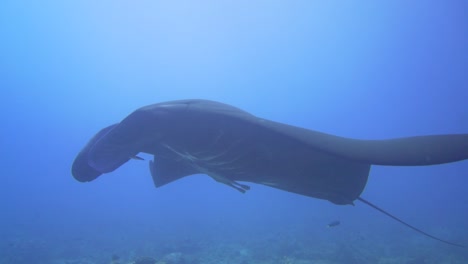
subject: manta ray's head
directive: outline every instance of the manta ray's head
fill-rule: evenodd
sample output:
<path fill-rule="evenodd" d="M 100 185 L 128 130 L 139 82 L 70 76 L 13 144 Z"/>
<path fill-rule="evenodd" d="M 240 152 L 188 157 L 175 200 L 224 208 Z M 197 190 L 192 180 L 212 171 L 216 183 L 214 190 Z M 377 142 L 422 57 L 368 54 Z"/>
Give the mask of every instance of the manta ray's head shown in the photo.
<path fill-rule="evenodd" d="M 141 159 L 136 155 L 140 152 L 148 149 L 152 142 L 160 138 L 160 130 L 162 130 L 163 119 L 167 116 L 166 108 L 161 107 L 156 109 L 149 109 L 152 111 L 146 111 L 146 109 L 135 111 L 119 123 L 106 127 L 98 132 L 85 146 L 79 153 L 75 159 L 72 166 L 72 174 L 75 179 L 81 182 L 88 182 L 94 180 L 103 174 L 111 172 L 118 168 L 132 158 Z"/>
<path fill-rule="evenodd" d="M 138 109 L 125 118 L 119 123 L 107 127 L 98 132 L 79 153 L 75 159 L 72 166 L 72 174 L 77 181 L 84 182 L 88 182 L 94 180 L 103 174 L 111 172 L 118 168 L 132 158 L 141 159 L 136 156 L 139 152 L 154 154 L 156 146 L 163 140 L 168 140 L 172 137 L 174 133 L 184 133 L 190 126 L 189 124 L 198 125 L 197 117 L 202 117 L 207 115 L 206 105 L 199 100 L 179 100 L 146 106 Z M 217 104 L 210 102 L 208 114 L 212 112 L 217 114 L 227 110 Z M 237 113 L 235 110 L 228 107 L 227 113 Z"/>
<path fill-rule="evenodd" d="M 104 173 L 112 172 L 132 158 L 141 159 L 137 156 L 138 150 L 139 142 L 128 141 L 128 138 L 122 136 L 121 123 L 109 126 L 99 131 L 85 146 L 79 153 L 75 159 L 72 166 L 72 174 L 75 179 L 81 182 L 88 182 L 94 180 Z"/>
<path fill-rule="evenodd" d="M 90 151 L 97 142 L 112 129 L 118 125 L 113 123 L 113 125 L 106 127 L 98 132 L 85 146 L 79 153 L 75 159 L 72 166 L 72 174 L 75 179 L 81 182 L 86 182 L 91 181 L 95 179 L 100 176 L 103 172 L 100 171 L 92 167 L 89 162 L 89 155 Z"/>

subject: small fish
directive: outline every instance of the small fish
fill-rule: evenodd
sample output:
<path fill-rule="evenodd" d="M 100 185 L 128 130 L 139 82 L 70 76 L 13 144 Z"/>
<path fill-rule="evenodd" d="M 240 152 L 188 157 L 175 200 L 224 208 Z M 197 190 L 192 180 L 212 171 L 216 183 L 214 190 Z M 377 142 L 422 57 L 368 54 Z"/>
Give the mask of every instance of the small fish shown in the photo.
<path fill-rule="evenodd" d="M 335 227 L 339 225 L 340 225 L 340 221 L 336 220 L 331 222 L 326 226 L 330 228 L 331 227 Z"/>

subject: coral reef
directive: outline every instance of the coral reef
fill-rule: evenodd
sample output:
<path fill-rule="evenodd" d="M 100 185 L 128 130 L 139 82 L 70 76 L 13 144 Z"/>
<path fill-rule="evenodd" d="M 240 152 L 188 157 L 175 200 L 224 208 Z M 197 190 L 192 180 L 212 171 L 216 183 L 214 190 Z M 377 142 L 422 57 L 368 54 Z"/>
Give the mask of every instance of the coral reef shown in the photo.
<path fill-rule="evenodd" d="M 140 257 L 136 259 L 133 263 L 134 264 L 156 264 L 156 259 L 155 259 L 151 257 Z"/>
<path fill-rule="evenodd" d="M 423 247 L 406 247 L 382 241 L 377 238 L 369 238 L 349 241 L 344 238 L 340 241 L 335 238 L 308 237 L 270 233 L 264 236 L 254 236 L 240 239 L 223 237 L 209 240 L 183 239 L 180 249 L 176 235 L 169 243 L 167 239 L 156 240 L 152 238 L 143 242 L 132 240 L 123 240 L 114 244 L 110 242 L 101 246 L 96 243 L 84 243 L 80 240 L 70 244 L 59 243 L 52 241 L 25 239 L 6 240 L 0 244 L 0 263 L 29 264 L 97 264 L 101 263 L 116 264 L 313 264 L 394 264 L 398 263 L 411 264 L 465 264 L 468 256 L 452 250 L 451 248 L 445 249 L 429 243 Z"/>
<path fill-rule="evenodd" d="M 162 261 L 167 264 L 183 264 L 184 262 L 184 260 L 181 252 L 173 252 L 166 255 L 162 258 Z"/>

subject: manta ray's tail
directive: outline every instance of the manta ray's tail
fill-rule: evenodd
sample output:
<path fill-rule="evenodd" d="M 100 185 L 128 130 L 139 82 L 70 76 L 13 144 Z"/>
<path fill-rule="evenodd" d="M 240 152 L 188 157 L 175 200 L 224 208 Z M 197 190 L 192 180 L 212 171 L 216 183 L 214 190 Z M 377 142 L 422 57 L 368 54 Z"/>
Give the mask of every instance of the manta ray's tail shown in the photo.
<path fill-rule="evenodd" d="M 447 241 L 434 236 L 427 233 L 413 226 L 394 216 L 375 205 L 366 200 L 361 197 L 359 197 L 356 199 L 364 203 L 377 210 L 395 220 L 419 233 L 420 233 L 428 237 L 447 244 L 458 247 L 465 248 L 466 248 L 466 246 Z"/>

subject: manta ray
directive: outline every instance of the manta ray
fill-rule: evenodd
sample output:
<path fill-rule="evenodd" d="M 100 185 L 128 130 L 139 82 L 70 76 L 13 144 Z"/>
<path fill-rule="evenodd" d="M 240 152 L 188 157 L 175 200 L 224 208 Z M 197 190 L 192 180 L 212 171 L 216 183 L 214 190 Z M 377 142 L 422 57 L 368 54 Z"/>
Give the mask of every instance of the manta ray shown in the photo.
<path fill-rule="evenodd" d="M 437 240 L 456 246 L 463 246 L 434 237 L 406 223 L 360 197 L 365 187 L 372 165 L 405 166 L 422 166 L 449 163 L 468 159 L 468 134 L 428 135 L 379 140 L 364 140 L 341 137 L 261 118 L 233 106 L 209 100 L 190 99 L 158 103 L 140 108 L 129 115 L 120 122 L 104 128 L 93 137 L 78 154 L 72 165 L 72 174 L 77 181 L 84 182 L 92 181 L 104 174 L 112 172 L 131 159 L 141 159 L 137 153 L 147 153 L 153 155 L 153 159 L 148 164 L 155 187 L 160 187 L 184 177 L 196 174 L 205 174 L 217 181 L 244 193 L 251 188 L 244 182 L 259 184 L 310 197 L 326 200 L 339 205 L 353 205 L 355 200 L 361 201 L 415 230 Z"/>

